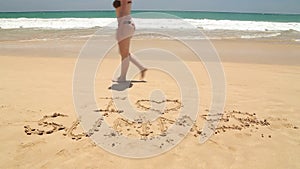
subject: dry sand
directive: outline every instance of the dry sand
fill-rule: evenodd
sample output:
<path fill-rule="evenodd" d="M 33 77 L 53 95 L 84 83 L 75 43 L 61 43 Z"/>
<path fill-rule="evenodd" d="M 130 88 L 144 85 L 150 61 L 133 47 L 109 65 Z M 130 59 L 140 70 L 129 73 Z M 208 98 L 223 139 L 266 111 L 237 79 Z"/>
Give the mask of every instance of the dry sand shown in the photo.
<path fill-rule="evenodd" d="M 191 168 L 283 168 L 300 168 L 300 107 L 299 103 L 300 93 L 300 57 L 300 45 L 280 42 L 246 41 L 239 40 L 233 41 L 228 40 L 213 42 L 223 61 L 227 89 L 226 93 L 225 113 L 217 131 L 205 144 L 199 144 L 197 130 L 203 126 L 210 103 L 210 94 L 211 84 L 202 63 L 186 58 L 186 62 L 194 73 L 198 84 L 201 99 L 199 117 L 191 132 L 181 143 L 171 150 L 161 155 L 146 159 L 130 159 L 117 156 L 107 152 L 94 144 L 90 138 L 78 134 L 83 132 L 79 129 L 74 129 L 77 116 L 74 109 L 72 93 L 72 80 L 77 54 L 83 42 L 70 43 L 71 48 L 64 49 L 54 42 L 2 42 L 0 61 L 0 130 L 1 134 L 0 141 L 0 168 L 130 168 L 170 168 L 174 169 Z M 158 71 L 149 70 L 146 77 L 147 83 L 136 83 L 128 90 L 130 99 L 134 102 L 143 99 L 148 99 L 151 91 L 158 88 L 163 90 L 169 99 L 178 99 L 180 95 L 174 80 Z M 96 98 L 100 109 L 105 109 L 110 99 L 100 99 L 106 97 L 111 97 L 111 91 L 107 88 L 112 85 L 111 80 L 112 74 L 119 63 L 116 49 L 112 49 L 111 58 L 104 61 L 95 81 L 96 87 Z M 179 49 L 170 42 L 154 40 L 150 42 L 134 42 L 133 49 L 143 48 L 148 43 L 174 49 L 178 55 L 191 55 Z M 50 122 L 61 124 L 62 130 L 56 129 L 53 133 L 38 135 L 37 130 L 30 133 L 27 127 L 49 131 L 56 125 Z M 51 116 L 55 112 L 67 115 L 67 117 L 50 117 L 46 119 L 48 123 L 44 127 L 38 124 L 45 115 Z M 129 134 L 125 129 L 125 124 L 120 123 L 117 129 L 124 134 Z M 140 103 L 147 107 L 148 103 Z M 110 119 L 113 124 L 115 119 Z"/>

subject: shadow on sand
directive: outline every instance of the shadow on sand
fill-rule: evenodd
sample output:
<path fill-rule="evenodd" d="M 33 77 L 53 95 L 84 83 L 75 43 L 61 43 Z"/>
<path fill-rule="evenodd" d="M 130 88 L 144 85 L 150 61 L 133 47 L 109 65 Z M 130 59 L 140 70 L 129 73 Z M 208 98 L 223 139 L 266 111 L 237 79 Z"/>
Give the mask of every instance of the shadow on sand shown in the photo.
<path fill-rule="evenodd" d="M 117 82 L 111 85 L 108 89 L 111 90 L 119 91 L 123 91 L 127 89 L 132 87 L 133 85 L 133 83 L 146 83 L 146 81 L 142 80 L 133 80 L 129 81 Z"/>

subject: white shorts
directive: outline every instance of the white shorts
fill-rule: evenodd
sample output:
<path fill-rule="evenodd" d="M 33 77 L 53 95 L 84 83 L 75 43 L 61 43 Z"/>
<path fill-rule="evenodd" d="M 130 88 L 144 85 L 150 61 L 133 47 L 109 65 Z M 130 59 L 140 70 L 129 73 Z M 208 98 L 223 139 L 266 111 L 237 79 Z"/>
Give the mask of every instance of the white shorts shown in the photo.
<path fill-rule="evenodd" d="M 118 41 L 119 42 L 127 38 L 131 38 L 134 34 L 135 30 L 135 25 L 130 16 L 126 16 L 124 17 L 118 18 L 118 27 L 116 35 L 116 38 Z"/>

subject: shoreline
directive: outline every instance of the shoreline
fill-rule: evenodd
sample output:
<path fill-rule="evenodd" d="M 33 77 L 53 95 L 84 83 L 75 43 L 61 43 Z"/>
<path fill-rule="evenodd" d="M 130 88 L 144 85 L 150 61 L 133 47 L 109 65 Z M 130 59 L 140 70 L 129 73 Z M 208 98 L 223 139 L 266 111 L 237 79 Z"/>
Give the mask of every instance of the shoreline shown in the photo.
<path fill-rule="evenodd" d="M 271 40 L 247 40 L 240 39 L 236 40 L 201 40 L 199 41 L 189 40 L 190 43 L 195 42 L 204 45 L 211 42 L 213 48 L 215 48 L 222 62 L 262 64 L 279 65 L 283 65 L 300 66 L 300 59 L 298 56 L 300 52 L 300 43 L 294 43 Z M 68 57 L 76 59 L 80 53 L 88 39 L 88 38 L 75 41 L 71 39 L 59 40 L 51 40 L 31 42 L 19 42 L 15 41 L 7 42 L 2 42 L 0 48 L 0 57 L 3 56 L 42 57 L 52 57 L 63 58 Z M 175 53 L 177 53 L 180 58 L 186 61 L 200 61 L 194 56 L 190 56 L 194 54 L 186 48 L 182 46 L 179 41 L 174 40 L 156 39 L 147 40 L 133 39 L 131 47 L 133 53 L 149 48 L 159 48 L 161 44 L 165 50 L 171 49 Z M 105 57 L 119 59 L 119 54 L 115 45 Z M 99 47 L 101 43 L 105 43 L 105 41 L 99 41 Z M 173 48 L 174 44 L 177 48 Z M 188 57 L 184 56 L 188 54 Z"/>

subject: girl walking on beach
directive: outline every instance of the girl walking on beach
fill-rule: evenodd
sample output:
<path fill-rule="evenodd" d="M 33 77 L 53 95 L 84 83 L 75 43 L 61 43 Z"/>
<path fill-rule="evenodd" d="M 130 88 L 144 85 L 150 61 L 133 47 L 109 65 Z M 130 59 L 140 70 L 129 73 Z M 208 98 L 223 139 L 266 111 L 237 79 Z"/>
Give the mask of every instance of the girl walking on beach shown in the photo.
<path fill-rule="evenodd" d="M 116 35 L 116 39 L 118 40 L 119 51 L 121 56 L 121 73 L 117 80 L 114 81 L 119 82 L 125 82 L 126 80 L 126 76 L 129 66 L 129 62 L 131 62 L 135 65 L 137 66 L 140 71 L 141 75 L 141 79 L 143 79 L 147 70 L 142 64 L 138 62 L 130 52 L 130 42 L 135 30 L 135 26 L 133 22 L 130 13 L 131 15 L 131 10 L 132 0 L 116 0 L 112 3 L 115 9 L 118 22 L 118 27 Z"/>

